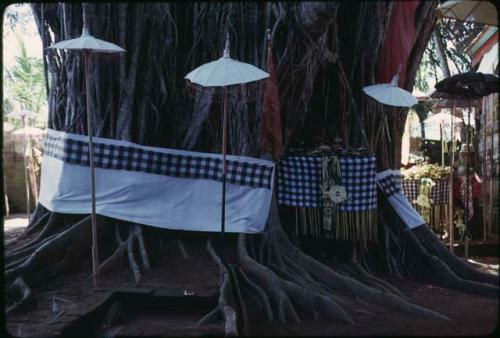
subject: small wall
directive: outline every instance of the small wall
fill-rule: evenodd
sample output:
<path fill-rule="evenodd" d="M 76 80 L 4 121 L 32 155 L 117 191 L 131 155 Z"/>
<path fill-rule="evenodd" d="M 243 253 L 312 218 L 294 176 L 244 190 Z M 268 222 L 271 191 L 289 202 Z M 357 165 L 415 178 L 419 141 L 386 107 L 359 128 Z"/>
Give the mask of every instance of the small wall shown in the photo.
<path fill-rule="evenodd" d="M 23 155 L 24 149 L 24 135 L 20 135 L 10 128 L 4 126 L 3 145 L 3 171 L 5 186 L 5 190 L 7 194 L 8 204 L 10 213 L 26 213 L 26 189 L 25 182 L 24 159 Z M 35 207 L 37 200 L 39 186 L 41 158 L 41 148 L 43 144 L 43 134 L 37 133 L 31 133 L 27 135 L 31 145 L 31 155 L 28 159 L 30 198 L 31 211 Z"/>

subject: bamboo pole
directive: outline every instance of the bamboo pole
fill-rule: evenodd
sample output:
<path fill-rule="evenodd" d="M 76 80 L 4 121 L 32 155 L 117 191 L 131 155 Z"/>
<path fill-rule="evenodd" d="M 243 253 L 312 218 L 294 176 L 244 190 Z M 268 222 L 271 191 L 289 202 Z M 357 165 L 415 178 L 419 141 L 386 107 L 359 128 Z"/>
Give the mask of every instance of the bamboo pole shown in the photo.
<path fill-rule="evenodd" d="M 443 141 L 444 143 L 444 138 L 443 136 L 444 132 L 443 123 L 440 123 L 440 130 L 441 148 L 441 166 L 444 167 L 444 146 Z"/>
<path fill-rule="evenodd" d="M 468 209 L 470 205 L 469 200 L 471 191 L 470 190 L 471 186 L 470 181 L 470 176 L 469 167 L 470 161 L 471 145 L 472 141 L 470 135 L 471 123 L 470 118 L 471 120 L 471 100 L 469 100 L 468 114 L 468 118 L 466 131 L 465 135 L 467 147 L 467 151 L 465 161 L 466 179 L 465 181 L 466 187 L 465 210 L 465 239 L 464 258 L 467 259 L 468 257 L 468 232 L 469 214 L 471 210 Z"/>
<path fill-rule="evenodd" d="M 24 137 L 24 149 L 23 153 L 24 167 L 25 179 L 26 201 L 26 210 L 28 219 L 28 223 L 30 220 L 30 203 L 29 180 L 28 167 L 27 156 L 28 142 L 28 138 L 26 130 L 26 116 L 22 116 L 23 133 Z"/>
<path fill-rule="evenodd" d="M 91 212 L 92 234 L 92 252 L 93 274 L 93 282 L 95 288 L 99 287 L 99 262 L 97 238 L 96 202 L 95 181 L 94 156 L 93 143 L 92 113 L 90 107 L 90 92 L 89 69 L 90 50 L 84 50 L 83 52 L 85 67 L 86 100 L 87 116 L 87 124 L 89 144 L 89 162 L 91 178 Z"/>
<path fill-rule="evenodd" d="M 227 86 L 224 86 L 223 89 L 224 94 L 223 111 L 222 151 L 223 158 L 222 161 L 223 172 L 222 175 L 222 187 L 221 222 L 220 245 L 221 273 L 221 280 L 223 277 L 223 269 L 225 262 L 224 242 L 225 232 L 225 213 L 226 191 L 226 181 L 227 169 L 226 165 L 227 143 Z"/>
<path fill-rule="evenodd" d="M 487 240 L 487 230 L 489 219 L 488 213 L 489 201 L 486 197 L 487 193 L 486 194 L 487 189 L 486 184 L 489 183 L 486 157 L 487 153 L 486 148 L 487 150 L 487 112 L 485 108 L 484 99 L 483 97 L 483 106 L 482 104 L 483 112 L 483 123 L 482 121 L 483 131 L 482 135 L 483 141 L 483 151 L 482 172 L 483 184 L 481 185 L 481 189 L 483 205 L 483 211 L 482 209 L 483 217 L 483 240 Z"/>
<path fill-rule="evenodd" d="M 493 184 L 497 182 L 491 178 L 495 177 L 494 176 L 494 163 L 493 159 L 494 151 L 494 136 L 495 116 L 495 112 L 497 112 L 497 106 L 494 107 L 491 103 L 489 109 L 491 116 L 491 127 L 490 138 L 491 142 L 490 153 L 490 170 L 489 183 L 489 194 L 488 203 L 489 207 L 488 222 L 487 237 L 489 238 L 492 232 L 493 218 Z"/>
<path fill-rule="evenodd" d="M 451 120 L 451 142 L 450 165 L 450 179 L 449 202 L 449 229 L 450 243 L 449 241 L 450 250 L 453 254 L 454 250 L 453 244 L 454 242 L 454 236 L 453 213 L 453 177 L 454 165 L 455 143 L 454 139 L 455 134 L 454 125 L 454 113 L 455 105 L 454 98 L 452 96 Z"/>

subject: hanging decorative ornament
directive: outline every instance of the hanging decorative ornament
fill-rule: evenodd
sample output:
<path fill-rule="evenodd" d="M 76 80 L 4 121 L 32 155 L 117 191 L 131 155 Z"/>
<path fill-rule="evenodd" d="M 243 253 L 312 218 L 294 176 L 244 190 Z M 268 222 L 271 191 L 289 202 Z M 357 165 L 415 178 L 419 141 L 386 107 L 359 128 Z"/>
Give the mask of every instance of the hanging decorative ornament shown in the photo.
<path fill-rule="evenodd" d="M 332 201 L 333 202 L 337 204 L 346 201 L 348 198 L 345 186 L 339 185 L 332 185 L 329 190 L 325 193 Z"/>
<path fill-rule="evenodd" d="M 417 204 L 419 212 L 427 223 L 430 223 L 430 212 L 432 205 L 433 201 L 430 197 L 430 192 L 432 188 L 435 184 L 431 179 L 427 178 L 422 178 L 420 182 L 419 190 L 420 190 L 416 200 L 412 201 Z"/>
<path fill-rule="evenodd" d="M 339 185 L 337 183 L 340 178 L 340 165 L 336 156 L 322 156 L 322 181 L 321 188 L 323 201 L 322 206 L 323 222 L 325 230 L 331 231 L 335 224 L 335 218 L 338 211 L 338 205 L 347 200 L 347 192 L 345 186 Z"/>
<path fill-rule="evenodd" d="M 457 208 L 454 215 L 454 223 L 458 231 L 459 237 L 461 239 L 463 238 L 465 231 L 464 214 L 464 210 L 460 208 Z"/>

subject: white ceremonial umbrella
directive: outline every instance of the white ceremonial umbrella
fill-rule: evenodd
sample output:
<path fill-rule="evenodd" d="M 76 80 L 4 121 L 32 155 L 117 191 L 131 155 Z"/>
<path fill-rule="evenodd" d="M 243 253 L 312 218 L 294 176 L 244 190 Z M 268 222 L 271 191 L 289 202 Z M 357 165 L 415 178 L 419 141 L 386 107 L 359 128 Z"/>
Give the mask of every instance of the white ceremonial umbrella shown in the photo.
<path fill-rule="evenodd" d="M 379 102 L 387 105 L 399 107 L 411 107 L 418 103 L 418 99 L 409 92 L 401 88 L 396 84 L 398 84 L 399 76 L 395 75 L 390 83 L 379 84 L 367 86 L 363 88 L 363 91 L 369 96 L 373 98 Z"/>
<path fill-rule="evenodd" d="M 11 112 L 6 116 L 10 118 L 21 119 L 23 127 L 24 143 L 24 149 L 23 153 L 24 165 L 25 178 L 26 198 L 26 210 L 28 218 L 28 223 L 30 220 L 30 200 L 29 183 L 29 179 L 27 157 L 27 150 L 30 149 L 28 146 L 30 142 L 27 135 L 26 118 L 35 118 L 34 113 L 30 111 L 25 109 L 20 110 Z"/>
<path fill-rule="evenodd" d="M 116 53 L 125 52 L 125 50 L 119 46 L 96 38 L 90 35 L 85 23 L 87 22 L 85 8 L 83 14 L 83 20 L 84 24 L 82 34 L 79 38 L 61 41 L 50 46 L 49 49 L 64 49 L 78 51 L 82 51 L 84 57 L 86 86 L 86 101 L 87 121 L 89 144 L 89 156 L 91 179 L 92 223 L 92 249 L 93 271 L 93 276 L 94 288 L 99 286 L 99 263 L 97 243 L 96 201 L 95 190 L 95 180 L 93 142 L 93 135 L 91 113 L 89 97 L 90 96 L 89 69 L 89 59 L 91 53 Z"/>
<path fill-rule="evenodd" d="M 446 1 L 435 9 L 441 14 L 441 16 L 453 19 L 459 21 L 466 21 L 479 23 L 494 26 L 498 26 L 498 19 L 496 7 L 492 2 L 488 1 Z"/>
<path fill-rule="evenodd" d="M 364 93 L 377 101 L 383 104 L 396 107 L 411 107 L 419 102 L 417 98 L 407 91 L 399 87 L 398 88 L 399 75 L 395 74 L 390 83 L 378 84 L 367 86 L 363 88 Z M 374 145 L 376 145 L 383 127 L 386 126 L 387 118 L 387 114 L 385 114 L 381 123 L 376 133 L 375 138 Z"/>
<path fill-rule="evenodd" d="M 223 56 L 219 59 L 200 66 L 188 73 L 184 78 L 191 82 L 206 87 L 222 87 L 224 96 L 223 103 L 223 121 L 222 144 L 223 165 L 222 184 L 221 232 L 220 247 L 221 264 L 224 265 L 224 243 L 225 221 L 225 206 L 226 184 L 226 174 L 227 130 L 227 87 L 233 85 L 247 83 L 260 80 L 269 77 L 268 73 L 250 64 L 241 62 L 231 58 L 229 51 L 229 34 L 227 34 Z"/>

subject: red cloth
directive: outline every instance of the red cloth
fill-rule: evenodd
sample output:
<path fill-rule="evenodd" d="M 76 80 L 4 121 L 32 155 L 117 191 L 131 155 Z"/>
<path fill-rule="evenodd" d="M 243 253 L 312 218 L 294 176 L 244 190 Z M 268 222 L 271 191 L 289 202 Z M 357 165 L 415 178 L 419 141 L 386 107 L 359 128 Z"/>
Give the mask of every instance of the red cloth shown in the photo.
<path fill-rule="evenodd" d="M 261 138 L 260 142 L 262 151 L 271 154 L 274 159 L 280 158 L 282 140 L 281 121 L 279 107 L 279 100 L 278 89 L 274 64 L 272 54 L 272 47 L 270 43 L 268 47 L 267 62 L 267 72 L 271 75 L 265 80 L 265 85 L 263 99 L 263 104 L 261 122 Z"/>
<path fill-rule="evenodd" d="M 474 199 L 480 198 L 481 196 L 481 183 L 478 179 L 476 175 L 475 174 L 472 178 L 472 194 Z"/>
<path fill-rule="evenodd" d="M 398 70 L 401 65 L 400 76 L 398 84 L 402 88 L 406 82 L 407 72 L 407 62 L 413 46 L 415 38 L 415 23 L 416 9 L 421 1 L 395 1 L 393 7 L 392 12 L 383 47 L 378 62 L 378 70 L 376 78 L 377 83 L 389 83 Z"/>
<path fill-rule="evenodd" d="M 472 188 L 470 188 L 472 191 L 472 198 L 474 199 L 481 198 L 481 183 L 477 178 L 475 175 L 470 178 L 471 180 L 471 184 Z M 453 189 L 453 194 L 454 198 L 461 199 L 462 191 L 462 180 L 458 178 L 454 178 Z"/>

